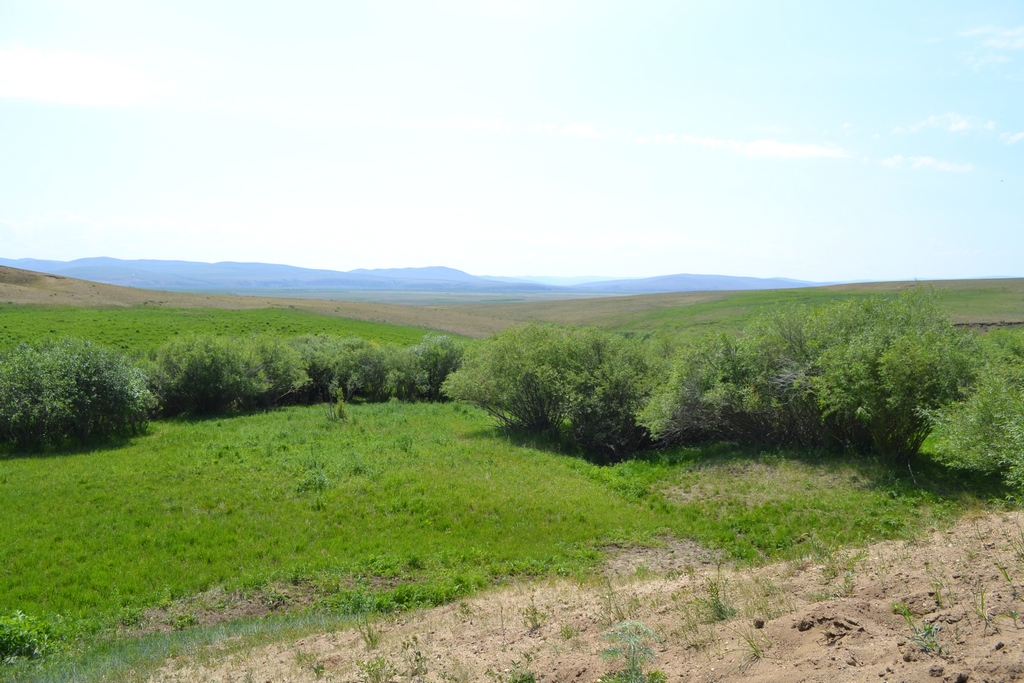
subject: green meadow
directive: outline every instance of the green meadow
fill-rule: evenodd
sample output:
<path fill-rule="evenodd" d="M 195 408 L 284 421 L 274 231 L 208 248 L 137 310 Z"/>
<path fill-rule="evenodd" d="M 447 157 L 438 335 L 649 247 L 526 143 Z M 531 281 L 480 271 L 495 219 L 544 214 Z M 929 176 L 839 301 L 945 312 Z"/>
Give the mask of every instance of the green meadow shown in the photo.
<path fill-rule="evenodd" d="M 87 308 L 28 306 L 0 304 L 0 348 L 22 343 L 65 336 L 88 339 L 125 351 L 149 351 L 175 336 L 197 333 L 231 336 L 243 336 L 260 333 L 291 337 L 314 333 L 359 336 L 373 341 L 407 345 L 417 344 L 428 331 L 422 329 L 322 315 L 293 309 L 261 309 L 243 310 L 148 307 Z"/>
<path fill-rule="evenodd" d="M 927 490 L 872 460 L 718 447 L 674 450 L 610 467 L 598 467 L 574 456 L 521 442 L 494 428 L 483 412 L 455 404 L 391 403 L 351 406 L 348 422 L 331 420 L 322 407 L 295 407 L 226 419 L 154 422 L 148 434 L 123 444 L 98 449 L 7 457 L 0 461 L 0 504 L 5 514 L 0 536 L 4 570 L 0 575 L 0 609 L 109 621 L 125 610 L 148 607 L 215 587 L 240 591 L 278 581 L 310 581 L 334 610 L 353 609 L 353 598 L 388 607 L 432 604 L 515 575 L 585 574 L 597 567 L 607 544 L 655 543 L 667 533 L 697 541 L 737 561 L 758 562 L 803 554 L 811 534 L 835 543 L 864 543 L 874 539 L 908 537 L 925 526 L 947 522 L 981 498 L 998 495 L 940 472 L 918 479 L 933 482 Z"/>

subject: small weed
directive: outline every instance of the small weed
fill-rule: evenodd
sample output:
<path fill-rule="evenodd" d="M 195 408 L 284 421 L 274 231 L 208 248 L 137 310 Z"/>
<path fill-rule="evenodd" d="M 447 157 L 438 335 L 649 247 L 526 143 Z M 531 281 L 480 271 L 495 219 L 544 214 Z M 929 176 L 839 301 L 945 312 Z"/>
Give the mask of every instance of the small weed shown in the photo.
<path fill-rule="evenodd" d="M 420 649 L 417 636 L 413 635 L 411 639 L 402 643 L 402 650 L 404 654 L 406 665 L 406 674 L 411 680 L 423 677 L 428 673 L 427 663 L 427 659 Z"/>
<path fill-rule="evenodd" d="M 382 656 L 372 661 L 357 661 L 356 665 L 358 670 L 359 679 L 365 683 L 390 683 L 397 674 L 395 667 L 387 658 Z"/>
<path fill-rule="evenodd" d="M 456 661 L 454 663 L 451 671 L 442 672 L 439 676 L 442 681 L 446 681 L 448 683 L 469 683 L 470 679 L 470 674 L 467 668 L 460 662 Z"/>
<path fill-rule="evenodd" d="M 608 625 L 630 620 L 638 614 L 641 606 L 639 598 L 631 594 L 624 602 L 616 592 L 610 580 L 606 580 L 601 597 L 602 602 L 604 623 Z"/>
<path fill-rule="evenodd" d="M 605 636 L 618 643 L 602 652 L 602 656 L 606 659 L 623 658 L 624 668 L 616 672 L 602 676 L 599 680 L 600 683 L 665 683 L 667 677 L 663 672 L 656 670 L 645 673 L 643 668 L 656 657 L 649 643 L 654 642 L 663 642 L 660 636 L 638 621 L 626 621 L 618 624 Z"/>
<path fill-rule="evenodd" d="M 1009 573 L 1008 568 L 997 562 L 995 565 L 1010 587 L 1014 599 L 1018 599 L 1019 597 L 1017 589 Z"/>
<path fill-rule="evenodd" d="M 987 636 L 989 628 L 992 628 L 992 617 L 988 609 L 986 602 L 986 586 L 982 581 L 978 581 L 972 589 L 972 608 L 976 615 L 981 618 L 984 624 L 983 634 Z"/>
<path fill-rule="evenodd" d="M 361 636 L 367 650 L 373 650 L 379 645 L 381 638 L 381 633 L 365 613 L 357 617 L 357 628 Z"/>
<path fill-rule="evenodd" d="M 17 657 L 22 657 L 30 659 L 42 656 L 50 649 L 52 642 L 55 638 L 55 629 L 51 623 L 43 619 L 29 616 L 19 611 L 15 611 L 11 616 L 0 616 L 0 665 Z"/>
<path fill-rule="evenodd" d="M 308 669 L 313 672 L 315 678 L 320 679 L 323 675 L 325 671 L 325 665 L 317 659 L 316 655 L 299 651 L 295 655 L 296 663 L 300 669 Z"/>
<path fill-rule="evenodd" d="M 734 631 L 740 638 L 745 646 L 740 665 L 740 670 L 745 671 L 755 666 L 766 658 L 766 652 L 773 644 L 771 640 L 761 631 L 748 629 L 743 631 Z"/>
<path fill-rule="evenodd" d="M 198 625 L 198 620 L 195 614 L 191 613 L 181 614 L 175 615 L 169 619 L 168 623 L 174 630 L 182 630 Z"/>
<path fill-rule="evenodd" d="M 690 602 L 681 606 L 680 611 L 682 618 L 682 622 L 679 629 L 673 635 L 680 637 L 688 647 L 697 650 L 702 650 L 716 641 L 718 637 L 713 627 L 706 624 L 700 613 L 700 609 L 694 609 L 695 603 Z"/>
<path fill-rule="evenodd" d="M 701 606 L 705 619 L 710 623 L 725 621 L 731 618 L 737 613 L 737 609 L 728 603 L 726 594 L 727 582 L 720 574 L 714 579 L 709 578 L 706 585 L 707 598 L 697 598 L 697 603 Z"/>
<path fill-rule="evenodd" d="M 522 610 L 524 624 L 527 628 L 527 633 L 533 633 L 540 629 L 547 620 L 547 615 L 537 608 L 533 598 L 531 598 L 530 604 Z"/>
<path fill-rule="evenodd" d="M 893 608 L 894 612 L 901 614 L 904 618 L 913 635 L 907 641 L 917 645 L 927 652 L 940 655 L 944 652 L 938 641 L 938 636 L 941 629 L 941 625 L 926 623 L 919 625 L 915 622 L 912 614 L 906 604 L 895 604 Z"/>
<path fill-rule="evenodd" d="M 493 671 L 492 669 L 488 669 L 486 673 L 495 683 L 536 683 L 536 675 L 528 669 L 529 661 L 529 657 L 525 663 L 516 660 L 512 660 L 509 670 L 503 673 Z"/>
<path fill-rule="evenodd" d="M 579 630 L 569 625 L 563 625 L 560 630 L 559 634 L 562 639 L 567 641 L 579 635 Z"/>

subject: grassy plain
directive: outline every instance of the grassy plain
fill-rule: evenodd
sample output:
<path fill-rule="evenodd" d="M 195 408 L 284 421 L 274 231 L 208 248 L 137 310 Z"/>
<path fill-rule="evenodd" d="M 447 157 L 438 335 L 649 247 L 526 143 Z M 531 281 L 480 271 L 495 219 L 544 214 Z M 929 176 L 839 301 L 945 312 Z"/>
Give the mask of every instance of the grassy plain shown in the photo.
<path fill-rule="evenodd" d="M 445 331 L 471 337 L 485 337 L 513 324 L 535 321 L 597 326 L 630 331 L 673 331 L 690 337 L 707 330 L 739 330 L 744 322 L 768 306 L 798 304 L 817 306 L 833 300 L 876 293 L 895 292 L 917 284 L 913 282 L 865 283 L 790 290 L 698 292 L 515 302 L 451 304 L 451 296 L 432 297 L 429 292 L 398 299 L 414 305 L 399 305 L 369 300 L 373 293 L 359 293 L 360 301 L 320 300 L 312 298 L 284 298 L 269 296 L 238 296 L 171 293 L 112 286 L 0 267 L 0 303 L 92 308 L 139 307 L 293 310 L 336 317 Z M 1024 279 L 930 281 L 920 283 L 942 291 L 943 305 L 957 323 L 1024 322 Z"/>
<path fill-rule="evenodd" d="M 317 314 L 297 309 L 264 309 L 236 310 L 212 308 L 126 307 L 104 309 L 0 304 L 0 349 L 22 342 L 31 342 L 64 336 L 89 339 L 122 350 L 151 350 L 177 335 L 200 333 L 234 336 L 262 333 L 291 337 L 313 333 L 359 336 L 370 340 L 406 345 L 418 343 L 429 330 Z"/>
<path fill-rule="evenodd" d="M 708 331 L 738 331 L 747 320 L 769 307 L 792 305 L 819 306 L 834 300 L 895 292 L 916 284 L 906 282 L 871 283 L 788 290 L 717 292 L 691 292 L 577 300 L 461 306 L 459 311 L 473 315 L 501 317 L 512 322 L 542 321 L 578 325 L 592 325 L 613 329 L 637 331 L 661 331 L 693 336 Z M 956 322 L 1024 322 L 1024 279 L 937 281 L 921 284 L 935 287 L 941 294 L 941 304 Z"/>
<path fill-rule="evenodd" d="M 121 610 L 147 607 L 219 586 L 232 591 L 279 581 L 310 581 L 335 610 L 350 611 L 360 604 L 388 606 L 440 602 L 511 575 L 580 574 L 595 568 L 607 543 L 653 542 L 667 532 L 694 540 L 737 560 L 753 562 L 802 554 L 810 532 L 842 544 L 911 535 L 923 526 L 951 520 L 980 496 L 999 496 L 999 490 L 980 491 L 939 470 L 918 479 L 934 483 L 927 489 L 869 459 L 845 460 L 799 453 L 763 453 L 726 447 L 676 450 L 607 468 L 521 443 L 494 429 L 483 412 L 452 404 L 388 404 L 353 406 L 349 423 L 331 422 L 321 407 L 298 407 L 228 419 L 160 422 L 132 442 L 98 449 L 0 458 L 0 541 L 4 570 L 0 575 L 0 609 L 114 619 Z"/>

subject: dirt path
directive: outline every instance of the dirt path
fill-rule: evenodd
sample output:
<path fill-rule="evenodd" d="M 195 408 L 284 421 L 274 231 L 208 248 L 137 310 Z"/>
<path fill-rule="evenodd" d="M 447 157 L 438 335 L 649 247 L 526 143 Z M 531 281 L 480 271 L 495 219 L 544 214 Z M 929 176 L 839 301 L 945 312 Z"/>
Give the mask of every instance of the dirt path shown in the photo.
<path fill-rule="evenodd" d="M 185 658 L 170 661 L 152 681 L 371 681 L 370 664 L 395 673 L 376 680 L 449 681 L 511 681 L 514 672 L 529 670 L 542 682 L 594 682 L 620 664 L 600 657 L 612 625 L 627 619 L 642 621 L 664 640 L 654 644 L 654 667 L 666 672 L 668 681 L 951 681 L 992 682 L 1024 679 L 1024 622 L 1016 613 L 1024 610 L 1024 519 L 1007 513 L 965 520 L 949 531 L 937 531 L 918 542 L 886 542 L 856 552 L 812 542 L 815 551 L 810 559 L 743 571 L 719 567 L 692 545 L 681 544 L 650 550 L 622 550 L 608 565 L 617 573 L 582 585 L 566 581 L 525 584 L 485 593 L 461 603 L 377 621 L 378 644 L 371 650 L 356 629 L 324 634 L 196 661 Z M 894 605 L 905 605 L 909 617 L 894 611 Z"/>

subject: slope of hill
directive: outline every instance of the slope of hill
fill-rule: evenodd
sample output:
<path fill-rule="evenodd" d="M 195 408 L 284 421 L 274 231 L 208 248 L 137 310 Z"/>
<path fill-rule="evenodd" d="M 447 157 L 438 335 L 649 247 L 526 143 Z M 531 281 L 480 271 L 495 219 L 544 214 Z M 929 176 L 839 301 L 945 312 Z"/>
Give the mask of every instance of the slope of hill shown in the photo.
<path fill-rule="evenodd" d="M 778 278 L 771 279 L 712 275 L 694 275 L 682 274 L 633 279 L 588 278 L 581 284 L 577 278 L 512 278 L 475 276 L 459 270 L 445 267 L 401 268 L 342 271 L 312 269 L 276 264 L 227 262 L 211 263 L 159 260 L 127 260 L 99 257 L 66 262 L 29 259 L 0 259 L 0 265 L 122 286 L 189 292 L 283 294 L 308 294 L 329 291 L 413 291 L 545 294 L 562 294 L 567 297 L 590 296 L 623 293 L 649 293 L 682 291 L 771 289 L 812 286 L 816 283 Z"/>
<path fill-rule="evenodd" d="M 702 291 L 782 289 L 818 286 L 823 283 L 818 283 L 782 278 L 761 278 L 690 274 L 677 274 L 640 279 L 631 279 L 591 282 L 574 285 L 573 289 L 584 291 L 627 293 L 656 293 Z"/>
<path fill-rule="evenodd" d="M 813 306 L 841 298 L 896 291 L 919 283 L 909 282 L 871 283 L 782 290 L 685 292 L 525 302 L 451 305 L 408 305 L 270 296 L 240 296 L 157 291 L 103 284 L 0 266 L 0 302 L 84 307 L 157 306 L 240 309 L 271 308 L 293 308 L 321 314 L 445 331 L 479 338 L 518 323 L 535 321 L 598 326 L 626 330 L 675 330 L 690 335 L 709 329 L 735 330 L 759 311 L 774 305 L 803 304 Z M 973 324 L 1024 323 L 1024 279 L 936 281 L 925 283 L 942 291 L 942 304 L 956 322 Z"/>

